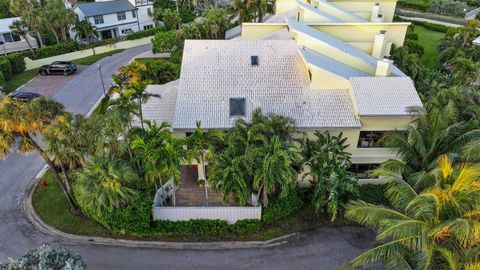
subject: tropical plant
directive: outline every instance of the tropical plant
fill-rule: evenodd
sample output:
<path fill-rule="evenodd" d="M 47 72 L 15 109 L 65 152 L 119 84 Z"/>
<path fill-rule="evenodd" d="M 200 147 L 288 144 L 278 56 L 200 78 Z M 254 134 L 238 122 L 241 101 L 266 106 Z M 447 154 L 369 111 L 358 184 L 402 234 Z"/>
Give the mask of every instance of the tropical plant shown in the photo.
<path fill-rule="evenodd" d="M 73 28 L 72 29 L 75 33 L 75 39 L 79 40 L 86 39 L 89 44 L 94 39 L 99 37 L 99 33 L 97 32 L 96 27 L 92 25 L 89 21 L 85 20 L 79 21 L 81 20 L 77 20 Z"/>
<path fill-rule="evenodd" d="M 385 177 L 391 183 L 386 193 L 392 207 L 379 206 L 359 201 L 350 203 L 345 214 L 347 218 L 378 230 L 377 241 L 375 247 L 357 257 L 350 263 L 354 266 L 360 266 L 382 261 L 388 268 L 395 269 L 478 269 L 480 265 L 480 237 L 479 233 L 480 223 L 479 215 L 480 203 L 480 169 L 479 165 L 463 164 L 454 167 L 451 159 L 444 155 L 437 161 L 437 167 L 427 174 L 435 184 L 431 187 L 418 193 L 403 179 L 399 175 L 391 174 Z"/>
<path fill-rule="evenodd" d="M 123 207 L 135 199 L 138 194 L 133 187 L 139 178 L 136 172 L 126 163 L 110 154 L 98 155 L 94 156 L 87 162 L 83 168 L 75 173 L 76 179 L 73 188 L 76 199 L 84 211 L 91 215 L 98 217 L 107 212 Z"/>
<path fill-rule="evenodd" d="M 480 138 L 480 130 L 471 128 L 468 124 L 458 119 L 458 115 L 452 102 L 450 102 L 445 106 L 440 109 L 430 105 L 425 110 L 419 109 L 413 109 L 414 117 L 412 122 L 406 128 L 406 130 L 396 130 L 388 133 L 384 141 L 384 145 L 393 149 L 401 159 L 392 159 L 385 162 L 375 171 L 375 175 L 387 175 L 391 173 L 396 173 L 401 175 L 418 191 L 431 186 L 432 183 L 428 182 L 429 178 L 425 178 L 428 172 L 434 169 L 440 155 L 446 154 L 457 160 L 461 159 L 462 155 L 462 150 L 467 144 Z"/>
<path fill-rule="evenodd" d="M 287 196 L 291 190 L 295 188 L 296 185 L 297 173 L 292 165 L 300 163 L 301 158 L 298 147 L 293 144 L 285 144 L 281 142 L 280 137 L 276 136 L 273 136 L 269 143 L 259 150 L 262 158 L 257 159 L 260 164 L 259 168 L 256 170 L 253 183 L 254 188 L 258 191 L 258 195 L 261 199 L 264 207 L 268 207 L 269 198 L 275 198 L 274 195 L 283 198 Z M 253 150 L 254 155 L 258 155 Z"/>
<path fill-rule="evenodd" d="M 240 26 L 241 25 L 245 22 L 251 22 L 254 18 L 252 10 L 251 5 L 248 4 L 248 0 L 234 0 L 228 10 L 229 15 L 230 13 L 231 19 L 238 18 L 238 22 Z"/>
<path fill-rule="evenodd" d="M 49 167 L 57 183 L 66 197 L 73 211 L 77 207 L 67 188 L 59 175 L 53 162 L 46 152 L 34 138 L 38 135 L 55 120 L 57 116 L 63 114 L 63 107 L 60 103 L 42 98 L 35 99 L 28 103 L 16 101 L 6 97 L 0 103 L 0 157 L 7 157 L 14 148 L 23 153 L 36 152 L 42 157 Z"/>
<path fill-rule="evenodd" d="M 229 26 L 229 21 L 227 17 L 227 13 L 225 9 L 217 7 L 210 7 L 202 14 L 203 18 L 202 25 L 204 29 L 206 36 L 211 39 L 218 39 L 223 37 L 225 32 Z"/>
<path fill-rule="evenodd" d="M 347 139 L 343 137 L 341 132 L 338 136 L 333 136 L 328 132 L 321 132 L 317 131 L 315 134 L 316 140 L 311 140 L 307 138 L 304 144 L 304 166 L 308 167 L 306 176 L 311 177 L 311 182 L 314 190 L 313 197 L 313 204 L 317 212 L 322 212 L 329 215 L 332 221 L 343 211 L 347 202 L 352 199 L 358 197 L 358 180 L 348 169 L 351 164 L 350 159 L 350 154 L 344 150 L 349 146 L 345 144 Z"/>
<path fill-rule="evenodd" d="M 181 22 L 181 20 L 180 13 L 176 10 L 169 9 L 165 9 L 163 10 L 162 11 L 161 16 L 165 25 L 167 29 L 178 29 Z"/>
<path fill-rule="evenodd" d="M 197 121 L 195 131 L 187 138 L 186 142 L 188 149 L 188 153 L 189 159 L 197 161 L 198 165 L 202 167 L 204 179 L 198 178 L 206 182 L 204 184 L 207 203 L 208 206 L 208 191 L 209 185 L 206 173 L 206 167 L 207 159 L 214 154 L 214 144 L 219 144 L 223 139 L 223 132 L 216 130 L 211 130 L 207 131 L 201 128 L 201 123 Z"/>
<path fill-rule="evenodd" d="M 28 253 L 17 259 L 10 258 L 5 262 L 0 265 L 0 269 L 8 270 L 29 269 L 59 269 L 82 270 L 86 269 L 86 264 L 82 260 L 81 256 L 76 254 L 70 250 L 60 247 L 54 247 L 47 245 L 43 245 L 35 249 L 29 251 Z"/>
<path fill-rule="evenodd" d="M 35 53 L 33 49 L 32 45 L 30 41 L 30 37 L 28 35 L 28 31 L 29 31 L 26 23 L 22 20 L 16 20 L 8 27 L 12 30 L 12 34 L 19 36 L 21 36 L 26 42 L 28 46 L 30 51 L 35 58 Z"/>
<path fill-rule="evenodd" d="M 152 49 L 153 53 L 157 53 L 170 52 L 170 53 L 181 47 L 182 43 L 182 42 L 177 39 L 176 30 L 169 30 L 171 31 L 157 33 L 152 40 Z"/>

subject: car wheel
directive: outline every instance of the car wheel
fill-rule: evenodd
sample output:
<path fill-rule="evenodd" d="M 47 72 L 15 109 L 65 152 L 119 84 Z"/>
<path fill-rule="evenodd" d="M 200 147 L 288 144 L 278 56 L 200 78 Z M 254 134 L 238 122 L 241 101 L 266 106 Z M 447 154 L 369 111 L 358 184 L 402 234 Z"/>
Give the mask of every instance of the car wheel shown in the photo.
<path fill-rule="evenodd" d="M 69 73 L 66 69 L 63 73 L 64 76 L 69 76 L 70 75 L 70 71 Z"/>
<path fill-rule="evenodd" d="M 41 70 L 40 73 L 41 76 L 46 76 L 47 74 L 48 73 L 44 70 Z"/>

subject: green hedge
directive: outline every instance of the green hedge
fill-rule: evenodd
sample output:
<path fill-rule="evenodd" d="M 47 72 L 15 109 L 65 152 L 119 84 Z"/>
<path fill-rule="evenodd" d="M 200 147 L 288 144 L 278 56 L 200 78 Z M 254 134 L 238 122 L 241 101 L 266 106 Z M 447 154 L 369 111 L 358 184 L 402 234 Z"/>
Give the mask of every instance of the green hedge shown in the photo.
<path fill-rule="evenodd" d="M 9 61 L 11 65 L 13 74 L 19 74 L 25 71 L 26 65 L 24 58 L 24 55 L 21 53 L 15 53 L 4 56 L 9 60 Z"/>
<path fill-rule="evenodd" d="M 33 59 L 40 59 L 55 56 L 64 54 L 72 52 L 78 51 L 81 47 L 78 43 L 72 40 L 68 40 L 52 46 L 48 46 L 34 50 L 36 55 Z"/>
<path fill-rule="evenodd" d="M 414 9 L 426 12 L 430 6 L 430 4 L 425 2 L 415 1 L 400 1 L 396 3 L 399 8 L 407 8 Z"/>
<path fill-rule="evenodd" d="M 3 74 L 5 80 L 8 81 L 13 75 L 12 65 L 8 59 L 4 57 L 5 58 L 0 58 L 0 70 Z"/>
<path fill-rule="evenodd" d="M 231 233 L 238 234 L 243 234 L 258 231 L 262 225 L 260 220 L 248 219 L 239 221 L 234 224 L 229 224 L 223 220 L 218 220 L 196 219 L 198 220 L 180 221 L 175 222 L 171 221 L 156 221 L 153 230 L 154 234 L 158 236 L 190 236 L 194 235 L 201 236 L 214 236 L 223 235 Z"/>
<path fill-rule="evenodd" d="M 266 225 L 271 224 L 281 219 L 289 216 L 294 214 L 306 205 L 300 196 L 299 191 L 292 191 L 287 197 L 283 198 L 278 198 L 274 201 L 269 204 L 267 208 L 263 209 L 262 214 L 262 222 Z"/>
<path fill-rule="evenodd" d="M 157 27 L 145 30 L 132 33 L 127 35 L 126 38 L 128 40 L 134 40 L 146 37 L 153 36 L 157 33 L 160 32 L 164 32 L 166 27 L 160 26 L 158 27 Z"/>
<path fill-rule="evenodd" d="M 416 22 L 411 22 L 415 25 L 421 26 L 429 30 L 439 32 L 446 33 L 449 29 L 450 27 L 443 25 L 434 24 L 425 22 L 414 21 Z"/>
<path fill-rule="evenodd" d="M 1 70 L 0 73 L 0 93 L 1 91 L 5 85 L 6 81 L 2 72 Z"/>

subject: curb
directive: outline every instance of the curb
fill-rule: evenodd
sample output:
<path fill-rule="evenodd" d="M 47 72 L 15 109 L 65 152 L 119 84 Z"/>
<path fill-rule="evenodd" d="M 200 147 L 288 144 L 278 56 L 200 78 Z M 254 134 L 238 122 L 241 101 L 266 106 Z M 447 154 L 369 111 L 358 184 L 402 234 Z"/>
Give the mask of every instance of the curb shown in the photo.
<path fill-rule="evenodd" d="M 94 237 L 75 235 L 60 231 L 43 222 L 43 221 L 37 214 L 33 208 L 32 201 L 32 197 L 39 180 L 48 167 L 46 165 L 37 175 L 34 180 L 27 188 L 22 202 L 22 206 L 28 219 L 38 230 L 59 240 L 65 240 L 70 244 L 90 244 L 117 247 L 155 248 L 158 249 L 182 249 L 205 250 L 227 250 L 236 249 L 259 248 L 269 248 L 279 246 L 288 243 L 288 239 L 299 233 L 293 233 L 276 238 L 264 241 L 227 241 L 205 242 L 176 242 L 154 241 L 148 241 L 130 240 L 98 237 Z"/>

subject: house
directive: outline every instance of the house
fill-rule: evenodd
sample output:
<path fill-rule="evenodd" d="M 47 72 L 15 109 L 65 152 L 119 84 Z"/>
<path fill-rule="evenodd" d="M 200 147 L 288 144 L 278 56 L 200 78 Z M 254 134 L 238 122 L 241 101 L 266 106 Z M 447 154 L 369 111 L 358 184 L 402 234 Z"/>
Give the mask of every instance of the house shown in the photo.
<path fill-rule="evenodd" d="M 181 71 L 179 80 L 162 85 L 150 85 L 146 91 L 161 95 L 161 99 L 151 99 L 142 107 L 144 119 L 170 123 L 173 131 L 180 137 L 186 136 L 195 129 L 198 120 L 205 129 L 230 129 L 238 118 L 242 118 L 248 121 L 256 108 L 260 108 L 263 113 L 272 113 L 292 118 L 298 129 L 313 138 L 315 131 L 327 131 L 336 135 L 342 133 L 347 139 L 348 149 L 353 164 L 350 169 L 363 182 L 379 182 L 368 175 L 370 171 L 386 160 L 398 158 L 393 149 L 384 147 L 380 140 L 387 131 L 405 129 L 412 119 L 411 108 L 423 106 L 412 80 L 396 67 L 389 57 L 392 46 L 402 46 L 409 23 L 392 23 L 396 0 L 373 1 L 367 0 L 313 0 L 306 2 L 295 0 L 277 0 L 276 9 L 282 11 L 263 23 L 243 23 L 241 38 L 229 40 L 185 40 Z M 168 212 L 157 207 L 158 218 L 174 220 L 178 217 L 161 214 Z M 206 178 L 202 166 L 198 166 L 198 179 Z M 303 174 L 308 173 L 308 168 L 304 168 Z M 300 174 L 299 181 L 304 178 Z"/>
<path fill-rule="evenodd" d="M 29 50 L 30 48 L 28 42 L 32 48 L 38 48 L 37 42 L 34 38 L 27 34 L 28 43 L 23 37 L 13 34 L 10 28 L 13 22 L 20 19 L 20 17 L 10 18 L 0 19 L 0 55 L 5 54 L 21 51 Z"/>
<path fill-rule="evenodd" d="M 115 38 L 120 36 L 124 36 L 130 33 L 155 27 L 155 23 L 153 19 L 153 0 L 112 0 L 108 1 L 104 0 L 98 0 L 94 2 L 79 2 L 73 7 L 73 11 L 77 14 L 80 20 L 88 20 L 91 24 L 95 26 L 101 39 Z"/>

